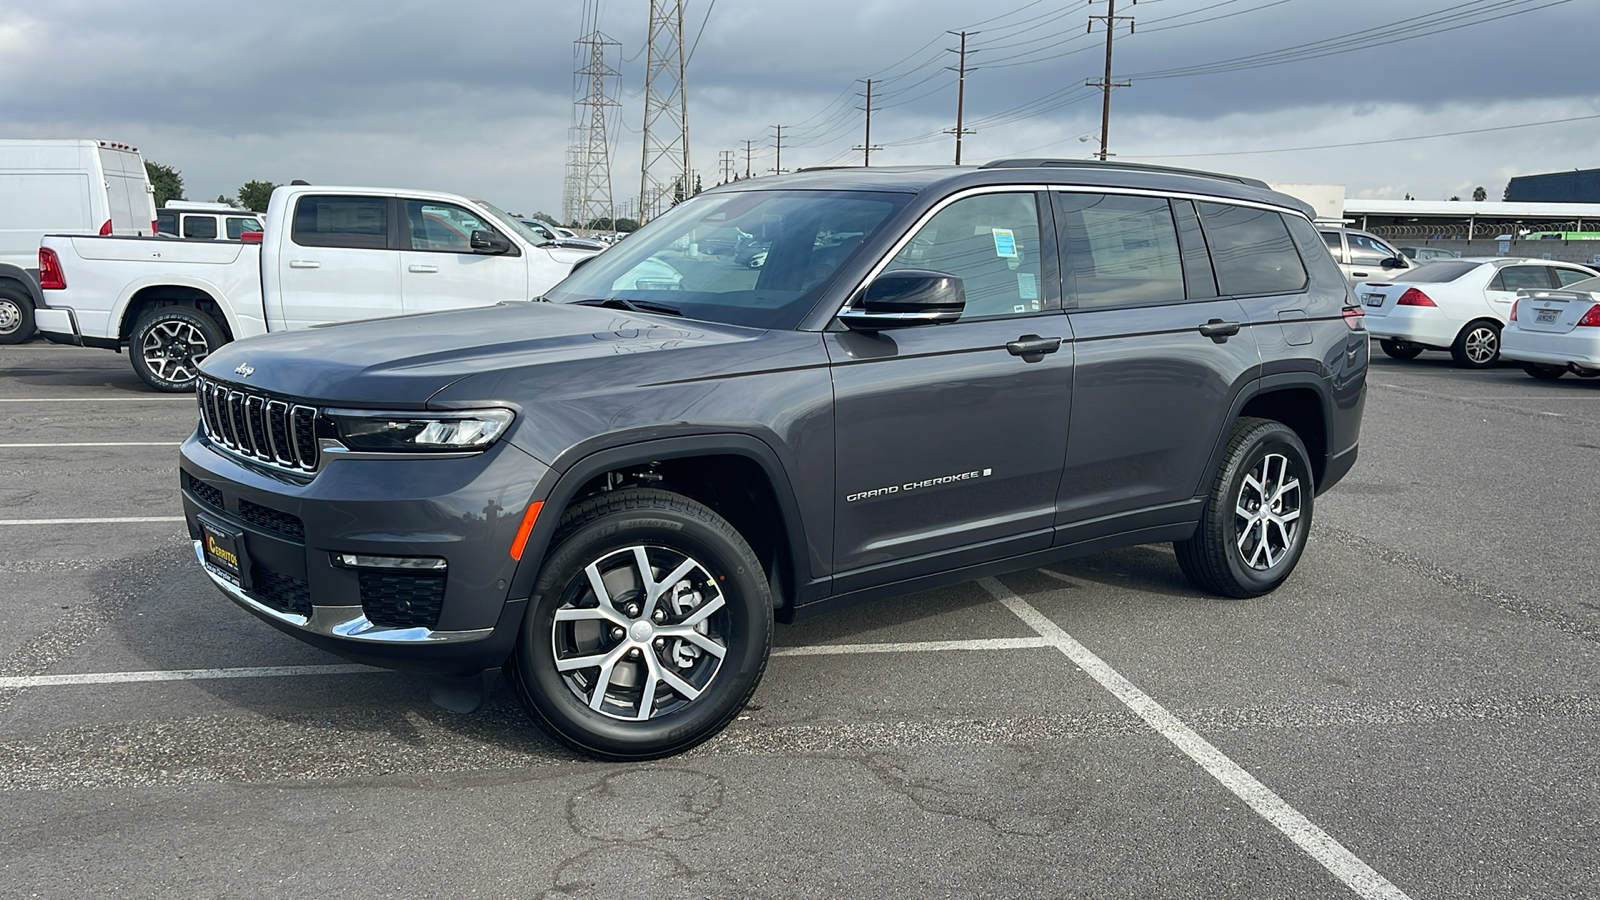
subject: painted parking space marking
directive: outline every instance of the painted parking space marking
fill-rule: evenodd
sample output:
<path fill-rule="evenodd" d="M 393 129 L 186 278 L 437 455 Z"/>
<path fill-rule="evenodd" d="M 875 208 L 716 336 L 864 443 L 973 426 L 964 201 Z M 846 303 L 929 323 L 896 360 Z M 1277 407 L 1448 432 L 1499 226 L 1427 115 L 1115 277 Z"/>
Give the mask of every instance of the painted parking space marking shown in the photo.
<path fill-rule="evenodd" d="M 46 442 L 24 443 L 0 443 L 0 449 L 41 448 L 103 447 L 181 447 L 182 441 L 171 441 L 169 442 Z"/>
<path fill-rule="evenodd" d="M 80 525 L 95 524 L 158 523 L 175 523 L 185 521 L 183 516 L 143 516 L 139 517 L 64 518 L 16 519 L 0 519 L 0 526 L 12 525 L 17 526 Z"/>
<path fill-rule="evenodd" d="M 31 398 L 0 398 L 0 403 L 67 403 L 90 402 L 96 403 L 103 402 L 157 402 L 177 400 L 192 404 L 196 403 L 192 395 L 172 395 L 168 396 L 157 395 L 153 396 L 93 397 Z"/>
<path fill-rule="evenodd" d="M 874 643 L 841 645 L 816 645 L 774 649 L 772 656 L 809 656 L 892 653 L 937 652 L 958 650 L 975 651 L 987 651 L 1021 649 L 1036 649 L 1052 647 L 1053 643 L 1042 637 L 1025 637 L 943 641 Z"/>
<path fill-rule="evenodd" d="M 1176 717 L 1044 615 L 995 578 L 984 578 L 976 582 L 985 590 L 1160 734 L 1360 897 L 1370 900 L 1411 900 L 1403 892 Z"/>
<path fill-rule="evenodd" d="M 276 666 L 96 673 L 0 677 L 0 689 L 11 689 L 152 682 L 353 674 L 389 674 L 389 670 L 355 664 L 334 664 L 327 665 Z"/>

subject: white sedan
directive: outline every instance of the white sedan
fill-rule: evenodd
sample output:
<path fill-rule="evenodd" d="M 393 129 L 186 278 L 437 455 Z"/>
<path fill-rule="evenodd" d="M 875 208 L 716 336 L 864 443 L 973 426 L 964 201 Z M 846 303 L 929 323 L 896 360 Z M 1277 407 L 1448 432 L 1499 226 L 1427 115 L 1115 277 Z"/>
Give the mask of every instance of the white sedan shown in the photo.
<path fill-rule="evenodd" d="M 1493 366 L 1500 358 L 1501 336 L 1518 291 L 1558 289 L 1595 276 L 1595 271 L 1574 264 L 1555 261 L 1507 258 L 1466 258 L 1426 262 L 1404 272 L 1404 281 L 1358 283 L 1353 292 L 1366 311 L 1365 322 L 1370 333 L 1379 340 L 1385 354 L 1396 359 L 1412 359 L 1425 350 L 1448 350 L 1458 365 L 1472 369 Z"/>
<path fill-rule="evenodd" d="M 1502 356 L 1506 359 L 1521 362 L 1528 375 L 1544 380 L 1553 380 L 1571 371 L 1582 377 L 1600 377 L 1600 277 L 1572 283 L 1560 290 L 1526 291 L 1514 301 L 1508 323 L 1503 332 Z"/>

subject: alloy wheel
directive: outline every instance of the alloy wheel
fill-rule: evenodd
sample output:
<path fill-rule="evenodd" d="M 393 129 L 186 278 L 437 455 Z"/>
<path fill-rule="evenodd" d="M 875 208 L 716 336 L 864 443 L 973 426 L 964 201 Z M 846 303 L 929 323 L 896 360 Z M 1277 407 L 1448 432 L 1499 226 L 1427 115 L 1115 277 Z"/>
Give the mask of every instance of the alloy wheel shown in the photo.
<path fill-rule="evenodd" d="M 1238 533 L 1236 545 L 1242 561 L 1252 569 L 1263 571 L 1273 568 L 1293 547 L 1298 529 L 1302 502 L 1301 481 L 1291 473 L 1289 459 L 1281 454 L 1269 453 L 1253 466 L 1242 482 L 1236 502 L 1235 514 Z"/>
<path fill-rule="evenodd" d="M 197 378 L 199 365 L 209 355 L 210 349 L 206 337 L 197 326 L 185 321 L 168 321 L 156 324 L 148 329 L 141 344 L 141 354 L 147 366 L 159 378 L 174 382 L 185 382 Z"/>
<path fill-rule="evenodd" d="M 1493 361 L 1498 353 L 1498 336 L 1493 328 L 1486 326 L 1480 326 L 1471 330 L 1466 337 L 1464 343 L 1464 351 L 1467 356 L 1474 364 L 1483 365 Z"/>

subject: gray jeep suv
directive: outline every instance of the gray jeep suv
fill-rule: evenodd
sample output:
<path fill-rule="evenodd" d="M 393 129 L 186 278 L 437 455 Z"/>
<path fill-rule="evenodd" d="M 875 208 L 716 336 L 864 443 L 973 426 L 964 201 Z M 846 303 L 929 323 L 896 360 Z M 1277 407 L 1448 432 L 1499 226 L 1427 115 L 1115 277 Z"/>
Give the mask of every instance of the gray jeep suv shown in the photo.
<path fill-rule="evenodd" d="M 1315 497 L 1340 480 L 1356 459 L 1369 349 L 1362 318 L 1302 203 L 1249 179 L 1116 163 L 1016 159 L 974 167 L 818 170 L 727 185 L 688 199 L 534 301 L 289 332 L 228 344 L 204 362 L 198 428 L 182 446 L 181 496 L 199 564 L 226 596 L 280 630 L 354 660 L 401 669 L 465 675 L 500 665 L 529 715 L 563 741 L 604 758 L 644 758 L 679 752 L 717 733 L 751 697 L 767 663 L 774 625 L 835 603 L 907 592 L 1134 543 L 1173 542 L 1180 569 L 1199 590 L 1239 598 L 1270 592 L 1295 569 L 1310 532 Z M 699 239 L 734 227 L 768 244 L 760 264 L 705 253 Z"/>

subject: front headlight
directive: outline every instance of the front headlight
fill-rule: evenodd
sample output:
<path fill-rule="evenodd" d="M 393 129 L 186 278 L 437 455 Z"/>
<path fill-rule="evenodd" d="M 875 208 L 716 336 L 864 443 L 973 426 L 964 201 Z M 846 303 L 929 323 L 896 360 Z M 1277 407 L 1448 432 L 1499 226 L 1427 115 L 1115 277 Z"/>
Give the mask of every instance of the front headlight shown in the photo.
<path fill-rule="evenodd" d="M 338 441 L 351 452 L 460 452 L 484 450 L 502 435 L 514 418 L 514 412 L 504 409 L 467 410 L 444 413 L 424 413 L 330 409 L 324 414 L 335 426 Z"/>

